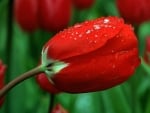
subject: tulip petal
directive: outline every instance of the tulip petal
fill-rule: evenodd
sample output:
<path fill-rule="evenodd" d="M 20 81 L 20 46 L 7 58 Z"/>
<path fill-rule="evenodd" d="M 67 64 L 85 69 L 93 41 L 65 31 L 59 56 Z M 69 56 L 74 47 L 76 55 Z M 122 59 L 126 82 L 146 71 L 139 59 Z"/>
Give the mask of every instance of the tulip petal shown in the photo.
<path fill-rule="evenodd" d="M 44 73 L 42 73 L 36 76 L 36 80 L 40 87 L 44 90 L 50 92 L 48 93 L 56 94 L 60 92 L 60 90 L 59 90 L 52 85 L 54 84 L 51 84 L 51 83 L 48 79 Z"/>
<path fill-rule="evenodd" d="M 44 48 L 47 48 L 47 46 L 49 47 L 48 52 L 48 57 L 54 59 L 60 59 L 58 60 L 66 59 L 70 57 L 71 57 L 88 53 L 102 47 L 108 40 L 113 38 L 119 33 L 122 28 L 124 24 L 123 20 L 116 17 L 110 17 L 106 18 L 102 18 L 92 21 L 88 21 L 82 24 L 78 24 L 73 27 L 70 28 L 61 32 L 56 35 L 48 42 Z"/>
<path fill-rule="evenodd" d="M 101 56 L 99 55 L 90 54 L 82 56 L 77 59 L 71 59 L 72 63 L 73 64 L 64 69 L 54 76 L 53 75 L 52 79 L 55 84 L 55 86 L 64 91 L 69 92 L 84 92 L 93 91 L 102 90 L 113 87 L 114 86 L 121 83 L 126 80 L 133 74 L 135 69 L 139 64 L 139 58 L 135 57 L 138 55 L 138 52 L 136 48 L 135 48 L 131 50 L 118 52 L 113 54 Z"/>

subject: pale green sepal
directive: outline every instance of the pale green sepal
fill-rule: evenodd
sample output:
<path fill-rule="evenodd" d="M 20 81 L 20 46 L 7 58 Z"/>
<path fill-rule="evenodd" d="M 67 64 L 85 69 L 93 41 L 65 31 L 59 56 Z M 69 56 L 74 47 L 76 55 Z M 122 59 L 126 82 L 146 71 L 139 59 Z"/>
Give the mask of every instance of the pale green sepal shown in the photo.
<path fill-rule="evenodd" d="M 69 65 L 69 63 L 66 63 L 58 60 L 54 60 L 49 58 L 47 58 L 48 46 L 47 48 L 42 50 L 42 66 L 46 67 L 45 68 L 45 73 L 51 77 L 55 74 L 59 72 L 63 69 Z M 52 62 L 52 66 L 51 67 L 47 67 L 48 64 L 51 64 Z"/>

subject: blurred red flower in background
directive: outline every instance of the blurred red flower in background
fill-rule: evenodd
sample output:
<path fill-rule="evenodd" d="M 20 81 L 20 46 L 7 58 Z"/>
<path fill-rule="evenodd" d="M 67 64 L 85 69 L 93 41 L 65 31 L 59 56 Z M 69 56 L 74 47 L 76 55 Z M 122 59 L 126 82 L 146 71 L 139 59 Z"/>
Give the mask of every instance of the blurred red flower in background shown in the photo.
<path fill-rule="evenodd" d="M 117 3 L 118 9 L 122 17 L 127 21 L 133 24 L 139 24 L 146 21 L 150 20 L 150 0 L 117 0 Z"/>
<path fill-rule="evenodd" d="M 133 28 L 129 25 L 123 23 L 125 22 L 121 19 L 116 17 L 104 17 L 95 20 L 87 21 L 81 24 L 76 24 L 75 26 L 65 30 L 57 34 L 50 40 L 47 43 L 44 47 L 42 53 L 42 65 L 46 65 L 48 69 L 45 71 L 50 78 L 54 86 L 62 91 L 74 93 L 88 92 L 95 91 L 103 90 L 112 87 L 121 83 L 128 79 L 134 72 L 136 68 L 140 63 L 140 60 L 138 56 L 138 44 L 137 39 L 133 31 Z"/>
<path fill-rule="evenodd" d="M 5 69 L 5 65 L 3 65 L 1 59 L 0 61 L 0 89 L 4 87 L 4 83 Z M 0 106 L 2 106 L 4 99 L 5 98 L 1 98 L 0 101 Z"/>
<path fill-rule="evenodd" d="M 52 112 L 50 113 L 67 113 L 69 112 L 65 110 L 61 105 L 62 104 L 56 104 L 52 110 Z"/>
<path fill-rule="evenodd" d="M 60 93 L 60 90 L 56 89 L 51 82 L 50 82 L 45 74 L 46 73 L 42 73 L 36 76 L 36 80 L 39 86 L 44 90 L 52 94 L 56 94 Z"/>
<path fill-rule="evenodd" d="M 73 5 L 79 9 L 83 9 L 90 8 L 92 6 L 95 1 L 96 0 L 71 0 L 73 1 Z"/>
<path fill-rule="evenodd" d="M 147 46 L 145 46 L 144 57 L 145 62 L 150 65 L 150 37 L 148 37 L 147 36 L 146 41 L 145 45 Z"/>
<path fill-rule="evenodd" d="M 37 28 L 41 28 L 47 31 L 57 31 L 61 30 L 66 27 L 69 23 L 71 16 L 71 0 L 35 0 L 15 0 L 14 8 L 15 18 L 17 22 L 23 30 L 31 32 L 37 29 Z"/>

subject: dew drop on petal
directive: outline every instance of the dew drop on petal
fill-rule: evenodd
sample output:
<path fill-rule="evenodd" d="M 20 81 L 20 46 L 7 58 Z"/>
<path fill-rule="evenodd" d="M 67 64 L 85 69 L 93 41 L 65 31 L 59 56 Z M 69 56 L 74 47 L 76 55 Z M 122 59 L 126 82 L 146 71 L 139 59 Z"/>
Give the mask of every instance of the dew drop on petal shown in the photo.
<path fill-rule="evenodd" d="M 76 36 L 74 39 L 75 40 L 77 40 Z"/>
<path fill-rule="evenodd" d="M 115 36 L 118 38 L 119 38 L 119 35 Z"/>
<path fill-rule="evenodd" d="M 105 24 L 109 22 L 109 19 L 104 19 L 104 22 Z"/>
<path fill-rule="evenodd" d="M 113 30 L 114 29 L 117 27 L 113 26 Z"/>
<path fill-rule="evenodd" d="M 95 43 L 97 43 L 96 39 L 94 42 Z"/>
<path fill-rule="evenodd" d="M 80 34 L 77 32 L 75 32 L 75 34 Z"/>
<path fill-rule="evenodd" d="M 97 39 L 98 35 L 97 34 L 94 35 Z"/>
<path fill-rule="evenodd" d="M 106 25 L 104 27 L 106 28 L 110 26 Z"/>
<path fill-rule="evenodd" d="M 86 34 L 90 34 L 91 32 L 92 31 L 88 30 L 87 29 Z"/>
<path fill-rule="evenodd" d="M 123 38 L 121 41 L 122 42 L 124 42 Z"/>
<path fill-rule="evenodd" d="M 107 34 L 105 34 L 104 37 L 107 37 Z"/>
<path fill-rule="evenodd" d="M 98 25 L 93 25 L 94 29 L 96 30 L 100 29 L 100 26 Z"/>
<path fill-rule="evenodd" d="M 73 27 L 78 28 L 82 26 L 83 25 L 77 24 Z"/>
<path fill-rule="evenodd" d="M 70 34 L 73 36 L 74 36 L 74 33 Z"/>
<path fill-rule="evenodd" d="M 112 26 L 110 25 L 107 26 L 110 28 L 112 28 Z"/>
<path fill-rule="evenodd" d="M 80 34 L 79 36 L 81 39 L 82 35 L 82 34 Z"/>
<path fill-rule="evenodd" d="M 116 66 L 113 64 L 112 68 L 114 69 Z"/>

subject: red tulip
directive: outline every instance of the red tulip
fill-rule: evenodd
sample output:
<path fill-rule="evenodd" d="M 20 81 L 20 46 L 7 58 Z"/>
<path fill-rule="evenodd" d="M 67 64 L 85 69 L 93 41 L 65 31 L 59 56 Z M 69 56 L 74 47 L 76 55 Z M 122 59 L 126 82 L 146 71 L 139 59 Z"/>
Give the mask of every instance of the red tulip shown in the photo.
<path fill-rule="evenodd" d="M 23 30 L 32 32 L 33 31 L 36 29 L 37 29 L 38 25 L 38 17 L 37 19 L 38 15 L 38 4 L 37 0 L 15 0 L 15 5 L 14 9 L 15 7 L 15 13 L 14 11 L 16 20 L 17 21 Z"/>
<path fill-rule="evenodd" d="M 48 31 L 57 31 L 61 30 L 67 26 L 70 20 L 71 14 L 71 0 L 39 0 L 39 18 L 40 22 L 39 20 L 40 27 Z"/>
<path fill-rule="evenodd" d="M 139 24 L 148 20 L 150 20 L 150 7 L 149 9 L 150 5 L 150 0 L 117 0 L 117 3 L 118 9 L 122 17 L 123 17 L 128 21 L 134 24 Z"/>
<path fill-rule="evenodd" d="M 45 71 L 50 78 L 51 83 L 57 88 L 63 91 L 75 93 L 87 92 L 98 91 L 110 88 L 119 84 L 120 84 L 129 78 L 134 72 L 136 68 L 140 63 L 140 60 L 138 56 L 138 44 L 137 39 L 133 31 L 133 29 L 130 25 L 124 24 L 123 20 L 116 17 L 106 17 L 94 20 L 85 22 L 74 26 L 61 32 L 56 35 L 50 40 L 47 43 L 44 47 L 42 53 L 42 65 L 47 66 L 47 70 Z"/>
<path fill-rule="evenodd" d="M 146 39 L 146 44 L 144 56 L 144 60 L 145 60 L 147 64 L 150 64 L 150 37 L 149 37 L 147 38 Z"/>
<path fill-rule="evenodd" d="M 51 113 L 68 113 L 60 104 L 56 104 L 53 109 Z"/>
<path fill-rule="evenodd" d="M 44 90 L 52 94 L 56 94 L 60 92 L 60 90 L 56 89 L 53 85 L 48 79 L 44 73 L 42 73 L 36 76 L 36 80 L 40 87 Z"/>
<path fill-rule="evenodd" d="M 37 28 L 41 28 L 48 31 L 58 31 L 66 27 L 68 24 L 70 20 L 71 12 L 71 1 L 69 0 L 37 0 L 16 0 L 15 3 L 14 7 L 15 9 L 15 17 L 18 23 L 23 30 L 31 32 L 37 29 Z"/>
<path fill-rule="evenodd" d="M 74 6 L 80 9 L 84 9 L 89 8 L 92 6 L 95 1 L 96 0 L 73 0 L 73 4 L 76 5 Z"/>
<path fill-rule="evenodd" d="M 5 70 L 5 66 L 3 65 L 1 59 L 0 61 L 0 89 L 4 87 L 4 78 Z M 1 98 L 0 101 L 0 106 L 2 106 L 4 99 L 5 98 Z"/>

